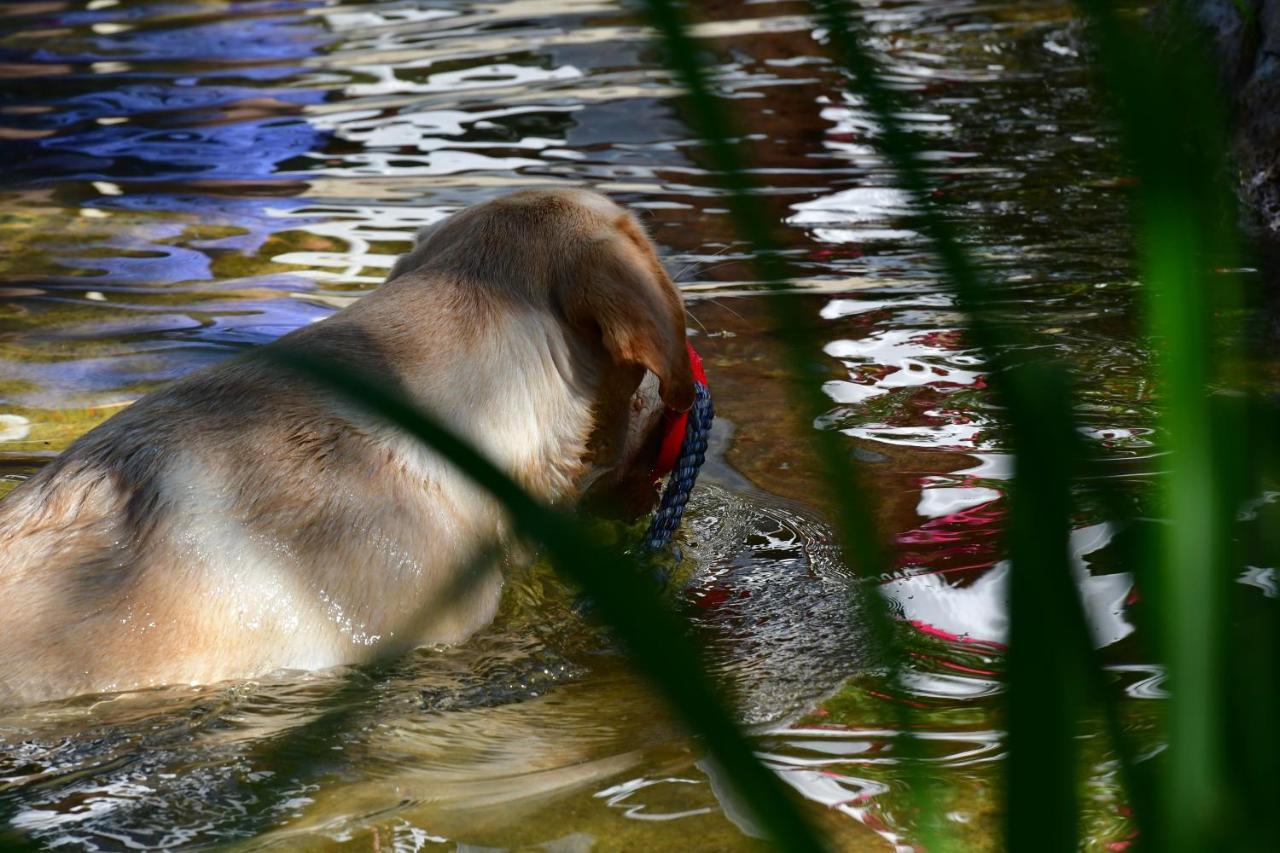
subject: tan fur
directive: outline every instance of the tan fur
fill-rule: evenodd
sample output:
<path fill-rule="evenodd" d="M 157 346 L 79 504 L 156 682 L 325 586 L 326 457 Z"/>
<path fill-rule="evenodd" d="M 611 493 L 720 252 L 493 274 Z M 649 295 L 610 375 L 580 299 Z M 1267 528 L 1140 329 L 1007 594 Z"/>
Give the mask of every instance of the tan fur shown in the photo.
<path fill-rule="evenodd" d="M 313 669 L 365 661 L 391 648 L 461 641 L 492 620 L 503 581 L 497 561 L 476 558 L 507 533 L 503 513 L 444 460 L 373 418 L 252 353 L 152 393 L 89 433 L 0 504 L 0 704 L 170 683 L 205 683 L 287 669 Z M 346 310 L 268 345 L 343 363 L 392 384 L 471 441 L 536 496 L 548 502 L 574 502 L 584 492 L 644 482 L 660 411 L 651 385 L 668 405 L 687 409 L 693 393 L 680 298 L 635 219 L 602 196 L 574 189 L 517 193 L 460 212 L 425 232 L 378 290 Z M 432 608 L 418 631 L 405 633 L 424 602 Z"/>

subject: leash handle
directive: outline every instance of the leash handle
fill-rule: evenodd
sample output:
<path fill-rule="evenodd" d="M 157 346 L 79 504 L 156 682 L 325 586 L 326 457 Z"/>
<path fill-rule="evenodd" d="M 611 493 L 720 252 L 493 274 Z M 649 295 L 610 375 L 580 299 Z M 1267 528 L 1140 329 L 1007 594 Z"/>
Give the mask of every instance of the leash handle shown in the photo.
<path fill-rule="evenodd" d="M 704 463 L 710 431 L 714 420 L 714 408 L 705 374 L 700 359 L 690 346 L 690 353 L 695 369 L 695 401 L 689 412 L 678 414 L 682 427 L 683 438 L 679 445 L 679 453 L 668 463 L 670 474 L 658 506 L 642 541 L 643 552 L 651 554 L 657 552 L 669 543 L 681 520 L 701 467 Z M 579 614 L 589 613 L 592 607 L 589 597 L 581 595 L 572 607 Z M 665 587 L 668 578 L 663 570 L 654 574 L 659 587 Z"/>
<path fill-rule="evenodd" d="M 655 552 L 666 545 L 679 525 L 706 454 L 709 435 L 714 418 L 714 408 L 705 375 L 701 370 L 700 358 L 697 363 L 700 382 L 695 380 L 695 401 L 686 419 L 683 441 L 658 506 L 644 538 L 643 546 L 646 551 Z"/>

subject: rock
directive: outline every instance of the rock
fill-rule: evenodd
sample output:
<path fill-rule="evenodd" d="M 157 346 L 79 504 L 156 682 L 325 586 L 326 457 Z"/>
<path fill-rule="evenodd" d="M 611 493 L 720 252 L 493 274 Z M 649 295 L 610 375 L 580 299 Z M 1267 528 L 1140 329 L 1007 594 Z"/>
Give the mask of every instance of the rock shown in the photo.
<path fill-rule="evenodd" d="M 1220 79 L 1232 114 L 1234 135 L 1233 152 L 1241 175 L 1240 194 L 1246 208 L 1247 224 L 1272 242 L 1280 240 L 1280 0 L 1190 0 L 1187 5 L 1207 35 L 1220 64 Z"/>

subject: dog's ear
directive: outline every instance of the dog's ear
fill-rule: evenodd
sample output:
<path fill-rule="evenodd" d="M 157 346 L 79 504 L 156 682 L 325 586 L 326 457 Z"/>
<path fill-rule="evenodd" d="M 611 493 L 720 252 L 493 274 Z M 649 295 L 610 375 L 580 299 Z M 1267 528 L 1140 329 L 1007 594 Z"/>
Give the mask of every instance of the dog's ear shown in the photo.
<path fill-rule="evenodd" d="M 593 240 L 583 251 L 567 280 L 562 285 L 562 304 L 570 322 L 580 327 L 597 327 L 604 347 L 618 363 L 643 366 L 658 377 L 660 397 L 666 406 L 677 411 L 688 411 L 695 399 L 694 381 L 685 338 L 685 311 L 678 292 L 661 265 L 640 228 L 628 215 L 617 222 L 615 233 Z"/>

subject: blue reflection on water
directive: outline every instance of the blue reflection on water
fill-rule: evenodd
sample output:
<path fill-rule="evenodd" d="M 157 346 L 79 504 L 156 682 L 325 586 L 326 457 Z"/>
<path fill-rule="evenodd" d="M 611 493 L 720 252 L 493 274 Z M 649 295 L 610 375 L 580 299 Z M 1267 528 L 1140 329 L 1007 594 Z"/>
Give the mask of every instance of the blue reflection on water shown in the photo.
<path fill-rule="evenodd" d="M 80 26 L 72 38 L 0 52 L 0 61 L 50 68 L 47 77 L 20 78 L 0 93 L 0 103 L 7 108 L 55 108 L 47 112 L 13 114 L 5 123 L 22 131 L 56 131 L 45 138 L 12 140 L 0 144 L 5 182 L 45 182 L 58 179 L 156 181 L 192 179 L 259 179 L 273 175 L 282 162 L 322 147 L 328 135 L 299 116 L 301 107 L 324 99 L 323 90 L 287 87 L 261 88 L 230 83 L 279 80 L 306 72 L 300 61 L 316 54 L 333 39 L 317 20 L 298 14 L 318 3 L 233 3 L 231 20 L 223 19 L 176 28 L 139 28 L 99 35 L 83 25 L 131 19 L 144 12 L 152 18 L 179 13 L 202 14 L 201 5 L 121 8 L 114 16 L 70 13 L 39 19 L 39 27 Z M 98 69 L 86 63 L 122 63 Z"/>
<path fill-rule="evenodd" d="M 218 15 L 218 19 L 182 27 L 142 28 L 103 34 L 87 30 L 73 45 L 39 48 L 29 53 L 26 61 L 66 63 L 123 60 L 133 62 L 196 61 L 238 62 L 296 60 L 313 55 L 319 43 L 329 41 L 314 19 L 301 15 L 305 10 L 325 5 L 317 0 L 285 0 L 281 2 L 247 2 L 212 8 L 200 3 L 114 7 L 106 9 L 53 12 L 33 23 L 31 28 L 78 27 L 95 24 L 126 24 L 180 16 Z"/>
<path fill-rule="evenodd" d="M 315 149 L 324 136 L 304 120 L 291 118 L 201 127 L 186 127 L 163 130 L 123 125 L 95 128 L 38 141 L 40 149 L 67 153 L 73 156 L 36 157 L 24 164 L 24 171 L 86 179 L 172 180 L 176 177 L 241 179 L 272 175 L 280 162 Z"/>
<path fill-rule="evenodd" d="M 308 60 L 328 46 L 334 37 L 309 10 L 324 5 L 316 0 L 274 2 L 123 4 L 96 10 L 12 12 L 0 62 L 10 70 L 0 77 L 0 125 L 10 132 L 0 137 L 0 192 L 37 193 L 73 215 L 69 231 L 41 234 L 23 267 L 10 267 L 0 279 L 19 283 L 22 291 L 6 298 L 21 312 L 9 339 L 22 355 L 0 361 L 3 374 L 28 385 L 0 396 L 0 403 L 52 408 L 135 396 L 139 384 L 167 380 L 226 356 L 241 345 L 263 342 L 326 315 L 331 309 L 296 298 L 295 292 L 315 289 L 313 279 L 281 272 L 230 279 L 214 271 L 215 258 L 232 252 L 255 257 L 273 235 L 303 227 L 315 220 L 292 215 L 309 173 L 289 168 L 293 160 L 323 151 L 332 134 L 307 122 L 302 109 L 321 102 L 327 93 L 310 85 Z M 66 348 L 72 341 L 100 342 L 86 351 Z"/>

